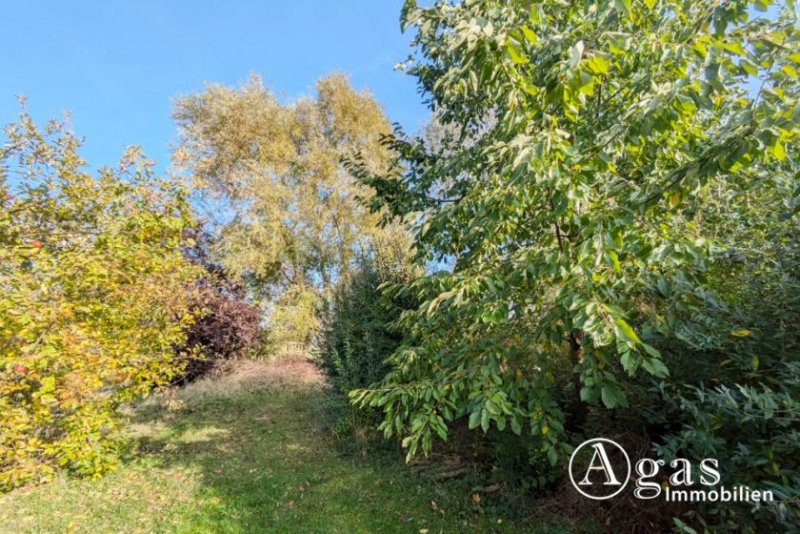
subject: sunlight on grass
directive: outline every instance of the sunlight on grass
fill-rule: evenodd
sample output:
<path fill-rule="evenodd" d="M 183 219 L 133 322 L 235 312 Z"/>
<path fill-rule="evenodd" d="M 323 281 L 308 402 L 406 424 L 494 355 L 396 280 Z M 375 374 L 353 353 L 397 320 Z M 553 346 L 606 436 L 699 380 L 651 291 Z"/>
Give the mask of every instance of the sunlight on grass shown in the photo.
<path fill-rule="evenodd" d="M 131 435 L 135 441 L 127 462 L 117 471 L 99 480 L 59 480 L 52 484 L 16 491 L 0 498 L 0 532 L 231 532 L 420 532 L 456 532 L 476 530 L 484 532 L 515 532 L 514 523 L 491 515 L 466 511 L 467 491 L 445 493 L 410 472 L 399 457 L 393 460 L 349 457 L 338 454 L 313 413 L 326 394 L 321 386 L 279 387 L 246 381 L 231 389 L 222 382 L 212 386 L 203 382 L 182 392 L 179 410 L 172 399 L 168 408 L 160 398 L 150 399 L 132 414 Z M 210 391 L 225 392 L 219 397 Z"/>

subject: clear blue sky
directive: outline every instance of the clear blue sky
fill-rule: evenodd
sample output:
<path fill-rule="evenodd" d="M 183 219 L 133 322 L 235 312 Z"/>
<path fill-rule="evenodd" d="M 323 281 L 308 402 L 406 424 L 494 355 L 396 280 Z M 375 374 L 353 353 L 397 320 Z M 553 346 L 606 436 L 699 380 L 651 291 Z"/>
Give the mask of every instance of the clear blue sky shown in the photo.
<path fill-rule="evenodd" d="M 251 73 L 260 73 L 267 84 L 285 100 L 312 92 L 315 79 L 333 71 L 347 72 L 356 88 L 369 89 L 380 101 L 392 121 L 400 122 L 406 129 L 416 130 L 427 114 L 416 91 L 414 79 L 392 69 L 409 54 L 408 37 L 399 33 L 400 0 L 294 0 L 286 1 L 93 0 L 20 0 L 3 4 L 0 39 L 0 123 L 5 124 L 16 118 L 19 109 L 14 95 L 27 94 L 29 110 L 38 121 L 69 111 L 75 131 L 87 140 L 82 153 L 93 167 L 116 162 L 126 145 L 141 145 L 149 158 L 157 160 L 162 171 L 168 164 L 170 142 L 175 139 L 175 126 L 170 117 L 171 100 L 177 95 L 199 91 L 207 81 L 238 85 Z"/>

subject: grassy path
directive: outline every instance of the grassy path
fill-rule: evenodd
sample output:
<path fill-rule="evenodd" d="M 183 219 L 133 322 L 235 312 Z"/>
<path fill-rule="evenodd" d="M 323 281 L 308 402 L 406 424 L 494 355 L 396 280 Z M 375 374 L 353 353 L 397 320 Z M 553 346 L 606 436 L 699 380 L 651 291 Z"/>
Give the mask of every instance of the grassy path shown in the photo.
<path fill-rule="evenodd" d="M 196 383 L 169 399 L 153 399 L 135 411 L 133 429 L 135 447 L 130 460 L 117 471 L 99 480 L 62 480 L 40 487 L 16 491 L 0 498 L 0 533 L 32 532 L 192 532 L 317 532 L 321 533 L 384 532 L 518 532 L 513 524 L 498 517 L 468 511 L 469 493 L 446 491 L 412 472 L 395 458 L 358 458 L 337 453 L 317 414 L 326 394 L 318 374 L 307 363 L 251 365 L 222 380 Z"/>

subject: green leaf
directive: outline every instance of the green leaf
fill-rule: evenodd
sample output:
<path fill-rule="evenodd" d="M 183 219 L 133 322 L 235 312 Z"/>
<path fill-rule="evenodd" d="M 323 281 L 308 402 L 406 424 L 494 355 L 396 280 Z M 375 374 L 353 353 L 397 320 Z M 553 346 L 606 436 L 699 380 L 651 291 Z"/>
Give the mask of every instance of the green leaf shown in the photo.
<path fill-rule="evenodd" d="M 620 358 L 620 362 L 622 365 L 624 370 L 630 374 L 634 373 L 638 367 L 639 363 L 634 353 L 632 353 L 629 349 L 621 354 Z"/>
<path fill-rule="evenodd" d="M 782 143 L 778 140 L 773 147 L 773 154 L 778 161 L 783 161 L 786 159 L 786 155 L 785 150 Z"/>
<path fill-rule="evenodd" d="M 728 42 L 721 45 L 727 51 L 732 53 L 736 55 L 742 56 L 746 53 L 740 43 L 736 42 Z"/>
<path fill-rule="evenodd" d="M 651 357 L 649 358 L 644 358 L 642 362 L 642 367 L 649 373 L 654 376 L 661 378 L 668 376 L 668 370 L 660 358 Z"/>
<path fill-rule="evenodd" d="M 518 417 L 513 415 L 510 419 L 510 424 L 513 432 L 517 435 L 521 435 L 522 431 L 522 427 Z"/>
<path fill-rule="evenodd" d="M 656 283 L 659 292 L 662 296 L 667 297 L 670 295 L 670 291 L 665 279 L 663 277 L 659 276 Z"/>
<path fill-rule="evenodd" d="M 615 0 L 614 5 L 616 10 L 628 17 L 631 15 L 631 0 Z"/>
<path fill-rule="evenodd" d="M 580 397 L 581 401 L 589 403 L 594 402 L 600 397 L 600 389 L 596 387 L 582 387 L 580 391 Z"/>
<path fill-rule="evenodd" d="M 499 431 L 503 431 L 505 429 L 507 421 L 506 417 L 501 415 L 501 416 L 497 417 L 496 420 L 496 424 Z"/>
<path fill-rule="evenodd" d="M 615 272 L 620 272 L 621 268 L 619 260 L 618 255 L 615 251 L 608 251 L 608 254 L 610 258 Z"/>
<path fill-rule="evenodd" d="M 481 417 L 481 412 L 476 410 L 471 413 L 469 418 L 468 427 L 471 430 L 476 428 L 480 425 Z"/>
<path fill-rule="evenodd" d="M 554 447 L 549 447 L 547 452 L 547 456 L 549 461 L 552 466 L 555 466 L 558 460 L 558 456 L 556 451 Z"/>
<path fill-rule="evenodd" d="M 756 77 L 759 71 L 758 66 L 748 59 L 746 58 L 741 58 L 739 65 L 748 75 Z"/>
<path fill-rule="evenodd" d="M 521 54 L 521 52 L 517 50 L 515 46 L 510 42 L 506 45 L 506 49 L 510 57 L 514 63 L 519 64 L 525 64 L 529 63 L 529 60 Z"/>
<path fill-rule="evenodd" d="M 650 345 L 642 342 L 641 346 L 645 351 L 646 353 L 655 358 L 660 358 L 660 352 L 656 349 Z"/>
<path fill-rule="evenodd" d="M 596 74 L 607 74 L 609 70 L 611 64 L 609 60 L 599 55 L 596 55 L 592 57 L 585 61 L 585 66 L 591 73 Z"/>
<path fill-rule="evenodd" d="M 604 385 L 601 389 L 601 399 L 604 405 L 608 408 L 613 408 L 617 406 L 617 400 L 614 393 L 613 389 L 609 387 Z"/>

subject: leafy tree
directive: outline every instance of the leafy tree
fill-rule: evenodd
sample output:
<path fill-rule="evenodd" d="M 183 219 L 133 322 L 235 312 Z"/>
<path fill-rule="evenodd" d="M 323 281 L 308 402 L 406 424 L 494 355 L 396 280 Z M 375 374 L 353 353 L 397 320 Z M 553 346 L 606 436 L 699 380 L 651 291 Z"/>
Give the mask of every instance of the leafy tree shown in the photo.
<path fill-rule="evenodd" d="M 98 475 L 114 466 L 120 437 L 115 408 L 121 402 L 147 393 L 156 385 L 168 383 L 181 369 L 173 348 L 185 341 L 184 329 L 195 320 L 190 310 L 189 289 L 197 271 L 181 254 L 182 231 L 192 220 L 183 191 L 173 183 L 153 177 L 149 163 L 134 149 L 127 151 L 118 168 L 101 168 L 95 177 L 86 172 L 78 151 L 81 142 L 60 123 L 52 121 L 40 130 L 25 112 L 18 121 L 5 127 L 5 142 L 0 149 L 0 489 L 51 478 L 59 467 L 79 475 Z"/>
<path fill-rule="evenodd" d="M 357 201 L 361 191 L 340 163 L 342 156 L 359 154 L 363 163 L 374 170 L 385 163 L 387 152 L 380 142 L 380 135 L 389 131 L 388 121 L 371 95 L 354 91 L 342 75 L 333 75 L 318 81 L 316 98 L 304 98 L 289 104 L 281 104 L 255 76 L 239 89 L 212 84 L 199 94 L 178 99 L 174 113 L 181 132 L 181 143 L 175 155 L 176 162 L 188 169 L 224 220 L 217 252 L 227 270 L 250 283 L 253 288 L 272 299 L 273 325 L 286 328 L 282 334 L 277 328 L 270 333 L 305 342 L 318 330 L 317 301 L 319 294 L 329 292 L 333 281 L 350 269 L 354 254 L 375 230 L 376 218 Z"/>
<path fill-rule="evenodd" d="M 381 418 L 381 411 L 375 408 L 365 409 L 348 403 L 347 395 L 356 388 L 366 387 L 383 378 L 388 370 L 386 359 L 404 342 L 407 332 L 396 324 L 403 310 L 412 309 L 418 304 L 408 297 L 386 298 L 381 290 L 385 284 L 408 283 L 420 274 L 420 270 L 413 262 L 409 246 L 409 237 L 404 228 L 394 225 L 373 240 L 369 247 L 357 255 L 354 268 L 334 285 L 328 308 L 323 316 L 318 364 L 328 377 L 334 390 L 323 410 L 332 434 L 345 451 L 358 451 L 363 454 L 376 445 L 387 445 L 376 430 Z"/>
<path fill-rule="evenodd" d="M 357 392 L 355 401 L 385 408 L 384 432 L 404 434 L 409 455 L 428 450 L 435 435 L 445 439 L 449 422 L 466 416 L 470 426 L 531 432 L 553 464 L 568 446 L 559 440 L 566 423 L 576 429 L 583 425 L 587 403 L 602 402 L 608 409 L 627 406 L 626 377 L 640 371 L 660 379 L 669 373 L 657 346 L 681 329 L 686 336 L 706 330 L 694 318 L 717 299 L 708 284 L 720 239 L 706 221 L 707 199 L 767 192 L 772 197 L 783 195 L 780 214 L 785 220 L 797 212 L 798 69 L 800 35 L 791 3 L 776 6 L 768 16 L 757 13 L 769 2 L 734 1 L 720 2 L 666 0 L 561 2 L 495 1 L 438 2 L 425 9 L 408 0 L 402 13 L 403 26 L 416 28 L 416 52 L 407 65 L 443 126 L 438 148 L 399 136 L 390 144 L 403 158 L 391 173 L 361 172 L 362 180 L 377 191 L 372 207 L 417 220 L 415 244 L 422 257 L 449 260 L 453 268 L 429 274 L 395 292 L 415 294 L 424 303 L 403 318 L 413 340 L 393 354 L 393 368 L 379 388 Z M 776 358 L 798 356 L 784 350 Z"/>

